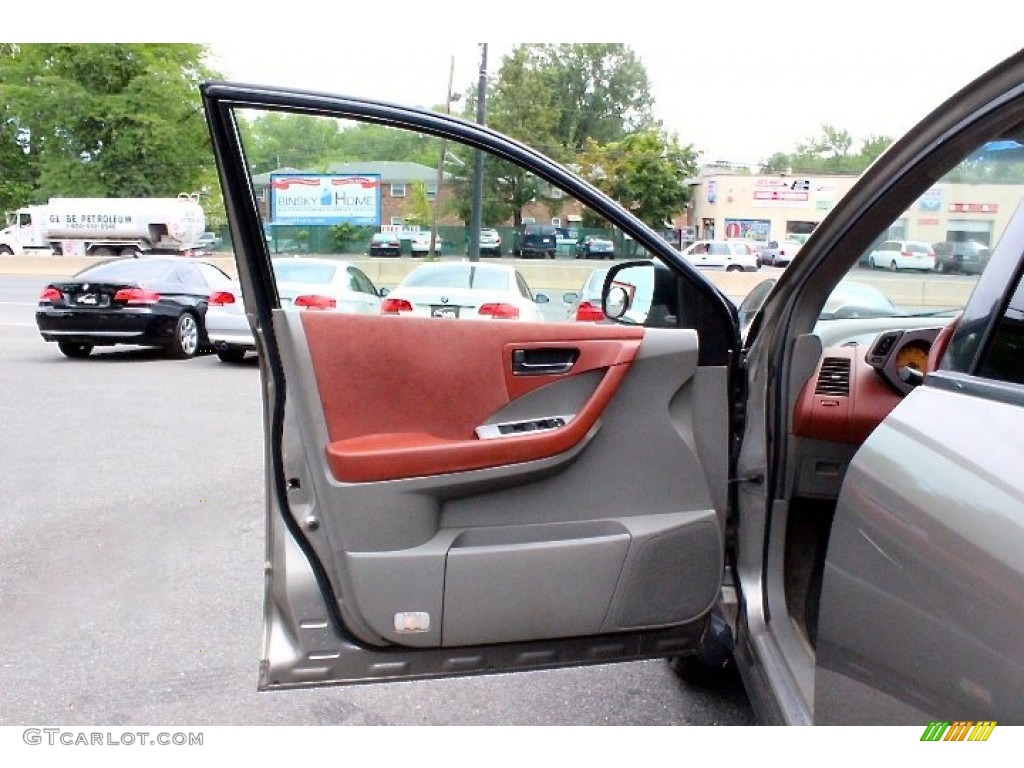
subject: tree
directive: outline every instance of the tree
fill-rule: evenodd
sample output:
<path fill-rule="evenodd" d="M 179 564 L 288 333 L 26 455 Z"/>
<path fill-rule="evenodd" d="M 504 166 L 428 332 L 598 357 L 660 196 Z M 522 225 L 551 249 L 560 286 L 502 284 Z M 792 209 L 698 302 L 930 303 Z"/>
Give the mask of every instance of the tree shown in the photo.
<path fill-rule="evenodd" d="M 423 182 L 414 182 L 411 186 L 410 194 L 403 207 L 403 217 L 408 223 L 428 227 L 432 219 L 432 208 L 427 195 L 426 186 Z"/>
<path fill-rule="evenodd" d="M 589 139 L 603 144 L 622 139 L 631 132 L 654 125 L 647 72 L 633 51 L 623 44 L 602 44 L 520 45 L 507 55 L 488 87 L 488 125 L 539 150 L 564 163 L 572 164 Z M 548 187 L 531 174 L 511 163 L 490 157 L 485 160 L 484 219 L 490 223 L 512 219 L 516 227 L 521 224 L 524 205 L 537 200 L 547 200 L 550 208 L 560 205 L 560 200 L 543 196 Z M 457 208 L 464 218 L 469 214 L 468 184 L 459 186 Z M 464 116 L 471 118 L 475 111 L 476 87 L 468 88 Z"/>
<path fill-rule="evenodd" d="M 599 188 L 653 228 L 660 229 L 684 208 L 690 193 L 687 179 L 696 174 L 698 154 L 691 145 L 680 145 L 676 136 L 660 130 L 648 130 L 630 135 L 620 141 L 601 146 L 593 140 L 589 140 L 580 159 L 581 173 Z"/>
<path fill-rule="evenodd" d="M 538 46 L 537 56 L 539 65 L 557 95 L 559 107 L 556 135 L 560 145 L 571 151 L 582 150 L 589 138 L 602 144 L 618 140 L 631 133 L 655 127 L 650 84 L 645 68 L 632 49 L 622 43 L 574 43 Z"/>
<path fill-rule="evenodd" d="M 12 210 L 23 205 L 32 198 L 36 178 L 38 174 L 36 158 L 26 150 L 25 144 L 27 137 L 18 127 L 12 118 L 0 121 L 0 168 L 2 172 L 0 179 L 0 211 Z"/>
<path fill-rule="evenodd" d="M 245 132 L 247 156 L 254 173 L 263 173 L 284 167 L 323 172 L 333 163 L 359 161 L 402 161 L 418 163 L 429 167 L 435 165 L 438 152 L 439 139 L 401 129 L 367 123 L 351 123 L 316 116 L 271 112 L 261 114 L 246 124 Z"/>
<path fill-rule="evenodd" d="M 208 49 L 196 44 L 8 44 L 0 47 L 0 122 L 9 127 L 0 138 L 10 142 L 11 129 L 31 171 L 30 197 L 39 202 L 51 196 L 167 196 L 196 191 L 214 163 L 197 87 L 202 80 L 217 76 L 203 64 Z M 11 148 L 8 142 L 0 155 L 8 158 Z"/>
<path fill-rule="evenodd" d="M 862 141 L 860 149 L 852 154 L 853 139 L 847 131 L 839 130 L 828 124 L 822 124 L 820 137 L 810 137 L 803 143 L 799 144 L 793 153 L 778 152 L 772 155 L 762 164 L 761 173 L 861 173 L 892 144 L 892 138 L 873 135 Z"/>

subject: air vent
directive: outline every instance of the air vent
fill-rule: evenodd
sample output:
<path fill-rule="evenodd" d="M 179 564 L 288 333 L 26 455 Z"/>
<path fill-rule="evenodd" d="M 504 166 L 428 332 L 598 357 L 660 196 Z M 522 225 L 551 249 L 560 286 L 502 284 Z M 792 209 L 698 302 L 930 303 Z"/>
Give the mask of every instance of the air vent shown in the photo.
<path fill-rule="evenodd" d="M 847 358 L 838 358 L 830 357 L 823 360 L 820 369 L 815 394 L 831 396 L 849 396 L 850 366 L 851 361 Z"/>

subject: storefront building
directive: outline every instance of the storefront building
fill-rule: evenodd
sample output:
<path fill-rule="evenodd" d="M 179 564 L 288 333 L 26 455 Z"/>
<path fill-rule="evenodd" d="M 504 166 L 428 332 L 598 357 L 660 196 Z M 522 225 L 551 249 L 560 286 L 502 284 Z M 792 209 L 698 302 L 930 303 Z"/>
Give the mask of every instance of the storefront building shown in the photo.
<path fill-rule="evenodd" d="M 728 173 L 703 174 L 692 182 L 692 203 L 687 212 L 687 221 L 697 239 L 745 238 L 754 240 L 785 239 L 804 241 L 856 181 L 856 176 L 761 175 Z M 914 240 L 930 243 L 973 240 L 987 246 L 994 246 L 993 233 L 1004 229 L 1021 194 L 1022 183 L 941 183 L 930 188 L 879 239 Z"/>

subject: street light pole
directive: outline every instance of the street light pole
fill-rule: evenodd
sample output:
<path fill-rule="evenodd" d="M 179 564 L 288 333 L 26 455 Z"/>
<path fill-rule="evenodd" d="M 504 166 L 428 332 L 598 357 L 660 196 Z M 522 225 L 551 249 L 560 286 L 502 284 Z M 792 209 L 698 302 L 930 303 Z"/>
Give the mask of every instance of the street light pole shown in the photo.
<path fill-rule="evenodd" d="M 429 247 L 428 260 L 436 260 L 436 247 L 439 212 L 439 206 L 443 179 L 445 158 L 447 149 L 447 139 L 442 138 L 436 176 L 435 191 L 433 203 L 431 235 Z M 445 106 L 446 114 L 450 114 L 451 103 L 453 99 L 452 92 L 454 72 L 454 54 L 450 60 L 450 68 Z"/>
<path fill-rule="evenodd" d="M 470 261 L 480 261 L 480 232 L 482 224 L 484 153 L 479 149 L 474 152 L 474 162 L 469 245 L 468 255 Z M 486 125 L 487 58 L 487 43 L 482 43 L 481 48 L 481 59 L 477 92 L 477 101 L 476 120 L 479 125 Z"/>

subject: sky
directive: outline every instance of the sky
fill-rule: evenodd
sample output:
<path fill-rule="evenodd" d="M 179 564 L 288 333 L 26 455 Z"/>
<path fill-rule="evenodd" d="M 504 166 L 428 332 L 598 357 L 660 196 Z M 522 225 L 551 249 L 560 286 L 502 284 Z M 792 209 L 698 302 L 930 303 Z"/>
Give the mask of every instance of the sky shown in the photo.
<path fill-rule="evenodd" d="M 692 144 L 706 163 L 719 160 L 755 164 L 776 152 L 791 152 L 827 124 L 850 133 L 856 141 L 878 134 L 898 138 L 958 89 L 1024 46 L 1012 3 L 977 0 L 968 4 L 923 3 L 916 0 L 861 0 L 847 4 L 807 0 L 671 2 L 667 0 L 591 0 L 585 3 L 557 4 L 535 0 L 475 0 L 385 0 L 381 4 L 320 0 L 247 6 L 178 0 L 158 17 L 139 13 L 136 2 L 95 0 L 85 16 L 68 0 L 58 0 L 49 24 L 4 23 L 9 37 L 32 43 L 43 29 L 48 38 L 89 42 L 140 41 L 202 42 L 211 47 L 210 64 L 230 80 L 255 84 L 282 85 L 430 107 L 444 102 L 452 56 L 455 62 L 454 90 L 459 93 L 478 78 L 479 44 L 466 41 L 487 37 L 506 41 L 489 43 L 488 72 L 496 75 L 504 55 L 520 42 L 572 42 L 613 39 L 628 44 L 643 61 L 650 79 L 656 117 L 685 144 Z"/>

